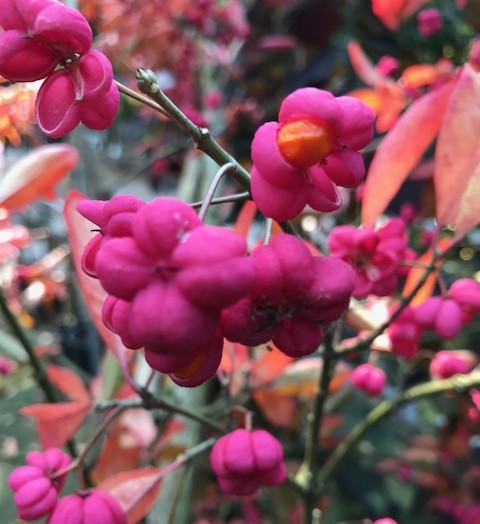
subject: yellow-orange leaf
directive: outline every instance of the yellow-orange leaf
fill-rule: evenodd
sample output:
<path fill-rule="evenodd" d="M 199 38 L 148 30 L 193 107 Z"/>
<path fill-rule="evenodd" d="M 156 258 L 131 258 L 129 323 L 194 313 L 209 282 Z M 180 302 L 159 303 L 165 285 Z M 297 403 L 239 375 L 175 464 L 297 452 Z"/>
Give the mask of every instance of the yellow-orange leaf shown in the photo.
<path fill-rule="evenodd" d="M 418 64 L 406 68 L 403 72 L 401 79 L 403 82 L 409 86 L 419 87 L 432 84 L 438 79 L 439 75 L 438 68 L 433 65 L 429 64 Z"/>
<path fill-rule="evenodd" d="M 410 305 L 418 305 L 422 303 L 433 294 L 437 278 L 436 273 L 431 273 L 425 283 L 416 294 L 412 300 Z M 402 296 L 407 296 L 412 292 L 423 277 L 425 271 L 425 267 L 413 267 L 409 272 L 409 273 L 402 291 Z M 418 258 L 417 262 L 423 266 L 428 266 L 433 260 L 434 250 L 430 249 Z M 435 247 L 441 251 L 446 249 L 452 244 L 451 239 L 441 239 Z"/>
<path fill-rule="evenodd" d="M 382 102 L 380 97 L 378 93 L 374 89 L 366 88 L 359 88 L 348 93 L 348 95 L 358 99 L 362 101 L 372 109 L 377 116 L 382 108 Z"/>
<path fill-rule="evenodd" d="M 22 208 L 34 201 L 41 198 L 51 199 L 55 197 L 54 187 L 59 182 L 77 165 L 79 158 L 77 150 L 72 146 L 65 144 L 52 144 L 38 147 L 12 166 L 0 182 L 0 205 L 11 210 Z"/>
<path fill-rule="evenodd" d="M 480 222 L 480 209 L 478 205 L 478 197 L 480 190 L 480 149 L 479 145 L 480 127 L 480 75 L 467 64 L 463 68 L 447 107 L 443 124 L 439 134 L 435 156 L 434 179 L 436 198 L 437 219 L 439 226 L 453 225 L 456 229 L 455 238 L 459 239 L 471 228 Z"/>
<path fill-rule="evenodd" d="M 367 226 L 371 226 L 397 193 L 410 172 L 416 165 L 437 134 L 442 123 L 446 106 L 454 85 L 452 81 L 417 100 L 398 120 L 394 126 L 379 145 L 367 175 L 362 206 L 362 223 Z"/>

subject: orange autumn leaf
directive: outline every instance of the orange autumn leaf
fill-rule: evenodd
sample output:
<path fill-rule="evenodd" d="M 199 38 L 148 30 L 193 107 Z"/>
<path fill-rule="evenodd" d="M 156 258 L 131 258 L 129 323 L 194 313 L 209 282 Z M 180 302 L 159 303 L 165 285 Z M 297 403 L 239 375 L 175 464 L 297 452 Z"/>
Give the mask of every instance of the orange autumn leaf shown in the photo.
<path fill-rule="evenodd" d="M 412 170 L 418 163 L 428 146 L 432 143 L 440 128 L 451 92 L 455 84 L 451 81 L 425 95 L 412 104 L 408 110 L 402 115 L 378 147 L 368 172 L 362 204 L 362 223 L 367 226 L 372 226 L 380 214 L 384 211 Z"/>
<path fill-rule="evenodd" d="M 293 429 L 298 426 L 300 421 L 298 420 L 300 413 L 299 407 L 296 398 L 276 391 L 268 390 L 258 390 L 253 392 L 253 398 L 267 420 L 275 426 Z"/>
<path fill-rule="evenodd" d="M 237 218 L 234 226 L 234 230 L 241 236 L 246 240 L 250 229 L 254 219 L 257 212 L 257 208 L 255 202 L 251 200 L 249 200 L 244 203 L 240 212 Z"/>
<path fill-rule="evenodd" d="M 433 294 L 435 287 L 437 276 L 434 271 L 428 278 L 425 283 L 416 294 L 410 304 L 414 306 L 422 303 Z M 424 267 L 413 267 L 409 272 L 402 292 L 402 296 L 407 296 L 414 290 L 418 283 L 423 277 L 425 271 Z M 430 248 L 428 251 L 418 258 L 417 262 L 423 266 L 428 266 L 433 260 L 434 251 Z M 451 239 L 442 239 L 436 244 L 436 249 L 443 250 L 447 249 L 451 244 Z"/>
<path fill-rule="evenodd" d="M 128 471 L 117 474 L 105 480 L 98 485 L 98 489 L 109 492 L 117 501 L 127 516 L 128 524 L 136 524 L 144 518 L 153 506 L 158 496 L 164 475 L 164 471 L 160 468 L 148 467 L 147 468 Z"/>
<path fill-rule="evenodd" d="M 21 408 L 20 412 L 24 415 L 33 418 L 35 421 L 40 443 L 43 449 L 54 447 L 61 447 L 67 443 L 77 432 L 91 408 L 91 402 L 82 401 L 74 401 L 76 402 L 56 403 L 47 403 L 31 405 Z"/>
<path fill-rule="evenodd" d="M 416 87 L 420 87 L 433 84 L 434 82 L 438 80 L 440 74 L 438 69 L 435 65 L 427 64 L 418 64 L 406 68 L 403 72 L 400 81 L 409 86 Z"/>
<path fill-rule="evenodd" d="M 79 156 L 78 151 L 72 146 L 65 144 L 52 144 L 38 147 L 12 166 L 0 181 L 0 205 L 10 210 L 16 210 L 24 207 L 36 200 L 43 198 L 51 199 L 56 198 L 54 187 L 78 164 Z"/>
<path fill-rule="evenodd" d="M 478 138 L 480 134 L 480 74 L 476 72 L 468 64 L 463 67 L 446 109 L 444 121 L 438 138 L 435 156 L 434 181 L 436 200 L 436 210 L 437 220 L 440 227 L 451 225 L 455 227 L 455 238 L 459 239 L 470 229 L 480 222 L 480 213 L 478 205 L 478 197 L 480 190 L 480 149 L 478 145 Z"/>
<path fill-rule="evenodd" d="M 321 372 L 323 364 L 323 359 L 316 357 L 309 357 L 294 361 L 284 371 L 269 387 L 269 389 L 284 395 L 296 397 L 301 396 L 313 396 L 317 390 L 319 376 Z M 334 393 L 341 388 L 350 374 L 350 368 L 343 363 L 339 363 L 336 368 L 336 372 L 330 383 L 329 392 Z"/>
<path fill-rule="evenodd" d="M 260 385 L 268 384 L 280 376 L 284 371 L 295 359 L 274 348 L 272 351 L 267 351 L 257 360 L 252 365 L 251 370 L 252 378 L 255 384 Z"/>
<path fill-rule="evenodd" d="M 374 89 L 366 88 L 360 88 L 349 92 L 348 95 L 360 100 L 370 107 L 377 117 L 381 110 L 382 106 L 382 101 L 380 96 Z"/>
<path fill-rule="evenodd" d="M 88 402 L 92 399 L 90 393 L 79 376 L 72 371 L 64 367 L 50 364 L 46 370 L 49 380 L 63 393 L 73 401 Z"/>
<path fill-rule="evenodd" d="M 357 76 L 374 89 L 358 89 L 349 93 L 349 95 L 358 98 L 371 107 L 377 116 L 377 120 L 375 126 L 378 132 L 383 133 L 391 129 L 394 124 L 405 107 L 406 101 L 404 93 L 397 83 L 380 73 L 364 52 L 360 45 L 355 41 L 350 41 L 347 47 L 350 61 Z"/>
<path fill-rule="evenodd" d="M 376 17 L 387 27 L 392 30 L 396 30 L 400 26 L 402 10 L 406 0 L 372 0 L 372 10 Z"/>
<path fill-rule="evenodd" d="M 384 133 L 389 131 L 397 121 L 399 117 L 406 105 L 406 99 L 403 91 L 397 84 L 391 83 L 388 83 L 377 86 L 377 91 L 381 103 L 381 107 L 376 120 L 375 127 L 379 133 Z"/>
<path fill-rule="evenodd" d="M 147 436 L 147 441 L 144 442 L 132 433 L 131 427 L 124 425 L 122 418 L 126 412 L 121 415 L 110 426 L 99 457 L 94 468 L 91 473 L 95 482 L 98 483 L 118 473 L 138 468 L 140 467 L 147 454 L 147 446 L 151 444 L 151 438 Z M 151 418 L 150 413 L 143 410 L 128 410 L 137 422 L 136 430 L 140 432 L 144 429 L 144 425 L 145 413 Z M 147 434 L 152 432 L 147 426 Z"/>
<path fill-rule="evenodd" d="M 427 0 L 372 0 L 372 10 L 375 15 L 387 27 L 393 31 L 397 30 L 402 22 L 411 15 L 423 5 L 429 1 Z"/>

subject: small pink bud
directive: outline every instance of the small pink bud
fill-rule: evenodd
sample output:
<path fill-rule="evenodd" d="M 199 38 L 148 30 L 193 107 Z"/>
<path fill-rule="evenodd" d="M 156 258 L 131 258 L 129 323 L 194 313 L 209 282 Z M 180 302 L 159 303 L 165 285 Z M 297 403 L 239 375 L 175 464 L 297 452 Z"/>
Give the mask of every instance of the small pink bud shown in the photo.
<path fill-rule="evenodd" d="M 376 70 L 382 75 L 388 77 L 392 75 L 399 69 L 400 65 L 399 61 L 395 58 L 389 55 L 383 55 L 380 59 L 376 66 Z"/>
<path fill-rule="evenodd" d="M 405 223 L 405 224 L 409 225 L 413 223 L 417 215 L 417 212 L 415 208 L 412 203 L 408 202 L 405 202 L 401 207 L 400 212 L 400 216 Z"/>
<path fill-rule="evenodd" d="M 383 370 L 368 363 L 359 365 L 352 373 L 351 380 L 353 385 L 358 389 L 370 396 L 377 396 L 381 394 L 386 384 L 386 376 Z"/>
<path fill-rule="evenodd" d="M 462 374 L 467 373 L 472 369 L 470 363 L 456 355 L 451 351 L 439 351 L 432 360 L 430 366 L 430 375 L 434 378 L 439 378 L 443 379 L 448 378 L 456 374 Z"/>
<path fill-rule="evenodd" d="M 204 102 L 205 106 L 209 109 L 217 109 L 221 103 L 221 94 L 219 91 L 215 90 L 211 90 L 206 93 L 204 97 Z"/>
<path fill-rule="evenodd" d="M 372 523 L 375 524 L 398 524 L 397 521 L 394 520 L 390 518 L 381 518 L 383 519 L 379 519 Z"/>
<path fill-rule="evenodd" d="M 441 30 L 443 26 L 443 22 L 441 14 L 439 10 L 434 8 L 428 8 L 430 9 L 425 9 L 419 12 L 417 16 L 417 28 L 420 34 L 425 37 L 430 37 L 437 33 Z"/>
<path fill-rule="evenodd" d="M 115 498 L 108 493 L 95 489 L 79 494 L 69 495 L 60 499 L 47 521 L 47 524 L 68 524 L 75 522 L 93 524 L 127 524 L 127 519 L 126 515 Z"/>
<path fill-rule="evenodd" d="M 218 439 L 213 448 L 210 458 L 212 468 L 216 475 L 221 489 L 225 493 L 229 495 L 245 496 L 254 494 L 261 485 L 269 486 L 278 485 L 284 482 L 287 474 L 283 459 L 283 451 L 280 442 L 268 432 L 263 430 L 256 430 L 250 431 L 243 429 L 238 429 Z"/>
<path fill-rule="evenodd" d="M 0 376 L 7 376 L 13 373 L 16 367 L 16 364 L 11 360 L 5 357 L 1 356 L 0 357 Z"/>

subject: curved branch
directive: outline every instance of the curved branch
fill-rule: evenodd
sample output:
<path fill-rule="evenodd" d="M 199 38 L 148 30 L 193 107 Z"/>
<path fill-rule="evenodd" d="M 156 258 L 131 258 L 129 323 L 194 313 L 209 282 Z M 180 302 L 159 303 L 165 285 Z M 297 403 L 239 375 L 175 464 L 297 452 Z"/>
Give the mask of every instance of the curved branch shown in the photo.
<path fill-rule="evenodd" d="M 329 458 L 325 463 L 319 475 L 319 485 L 324 484 L 331 476 L 345 456 L 349 453 L 370 428 L 374 426 L 381 420 L 391 414 L 401 406 L 407 403 L 416 401 L 426 397 L 449 391 L 464 392 L 473 387 L 480 386 L 480 371 L 476 371 L 465 375 L 456 375 L 448 379 L 431 381 L 425 384 L 415 386 L 408 389 L 393 399 L 383 401 L 370 411 L 364 419 L 355 426 L 345 440 L 341 443 L 337 447 Z"/>

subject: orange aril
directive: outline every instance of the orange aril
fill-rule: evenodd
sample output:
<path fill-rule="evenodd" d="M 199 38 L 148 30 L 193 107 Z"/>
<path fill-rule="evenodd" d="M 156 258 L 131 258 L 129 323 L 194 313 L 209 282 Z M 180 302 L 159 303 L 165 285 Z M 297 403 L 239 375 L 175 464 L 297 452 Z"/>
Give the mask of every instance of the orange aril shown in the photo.
<path fill-rule="evenodd" d="M 285 160 L 294 167 L 303 168 L 307 168 L 321 162 L 330 152 L 333 144 L 330 134 L 326 126 L 306 119 L 288 122 L 282 125 L 279 130 L 277 136 L 277 144 L 280 151 Z"/>

